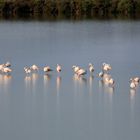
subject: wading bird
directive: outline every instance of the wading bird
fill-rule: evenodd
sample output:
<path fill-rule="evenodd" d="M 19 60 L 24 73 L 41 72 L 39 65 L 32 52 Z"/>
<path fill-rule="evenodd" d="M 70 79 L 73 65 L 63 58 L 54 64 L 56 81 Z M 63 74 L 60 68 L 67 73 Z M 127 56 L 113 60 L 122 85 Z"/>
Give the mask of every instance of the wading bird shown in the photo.
<path fill-rule="evenodd" d="M 108 81 L 110 86 L 114 86 L 115 82 L 113 78 L 110 78 L 109 81 Z"/>
<path fill-rule="evenodd" d="M 43 70 L 45 70 L 43 71 L 47 73 L 48 72 L 54 71 L 49 67 L 51 66 L 45 66 Z"/>
<path fill-rule="evenodd" d="M 87 71 L 81 68 L 75 73 L 79 76 L 81 76 L 87 74 Z"/>
<path fill-rule="evenodd" d="M 24 70 L 26 74 L 30 74 L 32 72 L 30 67 L 24 67 Z"/>
<path fill-rule="evenodd" d="M 11 63 L 8 61 L 3 65 L 6 67 L 11 67 Z"/>
<path fill-rule="evenodd" d="M 94 72 L 94 68 L 93 64 L 89 63 L 89 69 L 90 73 L 93 73 Z"/>
<path fill-rule="evenodd" d="M 133 81 L 130 82 L 130 87 L 131 89 L 135 89 L 137 86 L 135 82 Z"/>
<path fill-rule="evenodd" d="M 75 65 L 73 65 L 72 68 L 75 74 L 76 73 L 77 73 L 78 70 L 80 70 L 80 67 Z"/>
<path fill-rule="evenodd" d="M 58 73 L 62 71 L 61 67 L 58 63 L 56 69 L 56 70 Z"/>
<path fill-rule="evenodd" d="M 39 69 L 38 66 L 34 64 L 34 66 L 33 64 L 30 68 L 31 70 L 36 72 L 40 70 Z"/>
<path fill-rule="evenodd" d="M 7 67 L 4 67 L 2 71 L 2 72 L 6 74 L 10 74 L 12 71 L 13 70 Z"/>
<path fill-rule="evenodd" d="M 103 63 L 102 66 L 102 70 L 105 72 L 107 72 L 112 69 L 111 65 L 106 63 Z"/>

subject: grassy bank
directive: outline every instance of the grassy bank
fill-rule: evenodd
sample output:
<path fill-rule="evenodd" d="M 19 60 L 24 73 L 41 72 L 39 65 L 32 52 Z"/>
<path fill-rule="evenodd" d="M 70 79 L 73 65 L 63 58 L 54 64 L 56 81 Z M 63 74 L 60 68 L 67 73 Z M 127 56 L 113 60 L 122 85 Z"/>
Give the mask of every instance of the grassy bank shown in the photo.
<path fill-rule="evenodd" d="M 74 17 L 72 16 L 79 17 L 87 17 L 106 16 L 114 16 L 118 15 L 125 16 L 131 16 L 140 15 L 140 0 L 0 0 L 0 14 L 3 16 L 17 16 L 19 17 L 23 15 L 28 15 L 32 17 L 35 16 L 42 16 L 51 17 L 49 16 L 57 17 L 61 16 L 68 17 Z"/>

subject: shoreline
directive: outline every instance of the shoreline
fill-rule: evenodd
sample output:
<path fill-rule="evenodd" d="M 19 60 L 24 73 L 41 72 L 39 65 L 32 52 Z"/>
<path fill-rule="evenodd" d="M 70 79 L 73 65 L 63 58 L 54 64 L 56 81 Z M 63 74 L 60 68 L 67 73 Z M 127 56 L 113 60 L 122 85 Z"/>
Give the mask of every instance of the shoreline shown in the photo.
<path fill-rule="evenodd" d="M 120 17 L 129 18 L 140 19 L 140 2 L 132 0 L 104 0 L 100 3 L 99 0 L 56 0 L 58 1 L 50 0 L 4 0 L 0 2 L 0 17 L 5 18 L 18 18 L 22 17 L 29 18 L 37 18 L 52 19 L 50 18 L 57 19 L 81 19 L 85 18 L 89 19 L 100 18 L 116 18 Z"/>

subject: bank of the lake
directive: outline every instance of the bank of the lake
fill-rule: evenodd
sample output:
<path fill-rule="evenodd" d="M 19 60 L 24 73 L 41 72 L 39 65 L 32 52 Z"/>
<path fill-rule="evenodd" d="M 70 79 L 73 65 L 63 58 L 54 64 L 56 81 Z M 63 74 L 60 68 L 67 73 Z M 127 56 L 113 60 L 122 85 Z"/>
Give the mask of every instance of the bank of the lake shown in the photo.
<path fill-rule="evenodd" d="M 27 15 L 31 17 L 56 17 L 58 18 L 63 17 L 67 18 L 76 17 L 81 18 L 86 17 L 90 18 L 103 16 L 104 17 L 120 16 L 129 17 L 138 17 L 138 16 L 140 12 L 140 1 L 136 0 L 1 0 L 0 3 L 0 15 L 6 17 L 20 17 L 24 15 Z"/>

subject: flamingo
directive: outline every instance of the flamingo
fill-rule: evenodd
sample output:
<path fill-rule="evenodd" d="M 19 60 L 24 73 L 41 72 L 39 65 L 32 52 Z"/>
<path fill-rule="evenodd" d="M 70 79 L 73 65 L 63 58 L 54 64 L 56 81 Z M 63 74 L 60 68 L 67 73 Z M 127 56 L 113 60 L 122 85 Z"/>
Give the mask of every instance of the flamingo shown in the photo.
<path fill-rule="evenodd" d="M 115 82 L 113 78 L 110 78 L 108 82 L 110 83 L 108 84 L 112 86 L 116 83 Z"/>
<path fill-rule="evenodd" d="M 80 69 L 75 73 L 79 76 L 81 76 L 87 74 L 87 71 L 81 68 L 82 69 Z"/>
<path fill-rule="evenodd" d="M 39 70 L 38 66 L 34 64 L 35 65 L 33 65 L 29 68 L 34 71 L 38 71 Z"/>
<path fill-rule="evenodd" d="M 58 63 L 56 69 L 59 74 L 62 70 L 60 65 Z"/>
<path fill-rule="evenodd" d="M 90 73 L 94 72 L 94 68 L 93 64 L 89 63 L 89 69 Z"/>
<path fill-rule="evenodd" d="M 11 63 L 8 61 L 3 65 L 6 67 L 11 67 Z"/>
<path fill-rule="evenodd" d="M 31 72 L 31 68 L 29 67 L 24 67 L 24 70 L 26 74 L 30 74 Z"/>
<path fill-rule="evenodd" d="M 72 68 L 75 74 L 76 73 L 77 73 L 78 70 L 80 70 L 80 67 L 78 66 L 73 65 Z"/>
<path fill-rule="evenodd" d="M 130 87 L 131 89 L 135 89 L 137 86 L 135 82 L 133 81 L 131 82 L 130 83 Z"/>
<path fill-rule="evenodd" d="M 12 69 L 8 68 L 9 67 L 4 67 L 2 71 L 4 73 L 8 74 L 12 72 Z"/>
<path fill-rule="evenodd" d="M 54 71 L 49 67 L 51 66 L 45 66 L 43 70 L 45 71 L 43 72 L 47 72 Z"/>
<path fill-rule="evenodd" d="M 106 63 L 103 63 L 102 66 L 102 70 L 107 72 L 112 69 L 111 65 Z"/>

